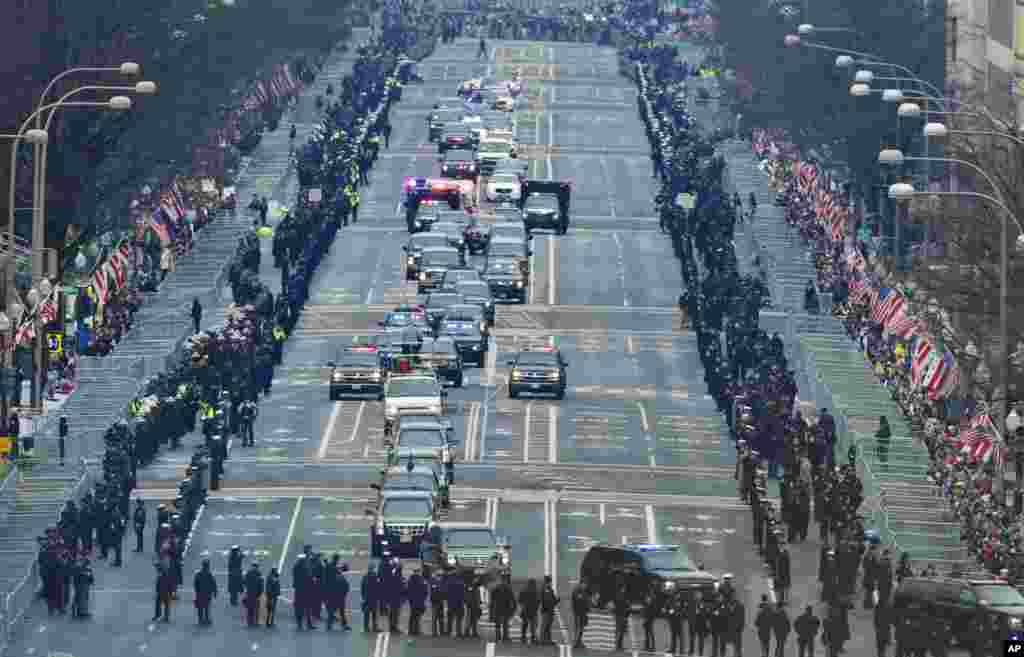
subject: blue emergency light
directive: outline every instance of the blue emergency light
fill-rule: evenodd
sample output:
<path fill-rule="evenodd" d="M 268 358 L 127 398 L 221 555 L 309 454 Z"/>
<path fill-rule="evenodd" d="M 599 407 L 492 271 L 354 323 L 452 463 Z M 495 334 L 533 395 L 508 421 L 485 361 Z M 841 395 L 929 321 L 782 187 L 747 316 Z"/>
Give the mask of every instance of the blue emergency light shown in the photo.
<path fill-rule="evenodd" d="M 678 551 L 678 545 L 643 544 L 638 544 L 636 545 L 627 545 L 625 546 L 640 552 L 665 551 Z"/>

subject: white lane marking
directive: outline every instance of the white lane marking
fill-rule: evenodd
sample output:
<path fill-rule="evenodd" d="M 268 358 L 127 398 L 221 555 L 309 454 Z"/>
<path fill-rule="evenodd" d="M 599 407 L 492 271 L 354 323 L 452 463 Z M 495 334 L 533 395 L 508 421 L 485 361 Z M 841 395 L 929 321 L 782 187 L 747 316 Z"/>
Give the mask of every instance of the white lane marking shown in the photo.
<path fill-rule="evenodd" d="M 529 278 L 528 285 L 529 289 L 528 294 L 529 299 L 528 300 L 530 305 L 536 305 L 536 259 L 535 250 L 531 250 L 529 258 Z"/>
<path fill-rule="evenodd" d="M 548 422 L 548 463 L 557 463 L 558 445 L 558 407 L 552 405 L 548 407 L 549 411 Z"/>
<path fill-rule="evenodd" d="M 495 657 L 495 642 L 487 642 L 485 649 L 485 657 Z"/>
<path fill-rule="evenodd" d="M 491 498 L 492 502 L 491 516 L 489 525 L 491 530 L 494 531 L 496 528 L 496 523 L 500 502 L 500 498 L 494 497 L 496 498 Z"/>
<path fill-rule="evenodd" d="M 284 567 L 295 531 L 300 513 L 303 500 L 303 496 L 299 496 L 296 501 L 295 505 L 281 553 L 277 566 L 278 573 L 284 572 Z"/>
<path fill-rule="evenodd" d="M 552 157 L 551 153 L 554 145 L 553 140 L 553 113 L 548 112 L 548 136 L 546 153 L 547 179 L 553 181 L 554 171 Z"/>
<path fill-rule="evenodd" d="M 654 511 L 654 506 L 648 503 L 644 508 L 645 514 L 646 527 L 648 536 L 648 543 L 657 544 L 657 532 Z"/>
<path fill-rule="evenodd" d="M 356 441 L 362 418 L 367 402 L 361 402 L 357 411 L 352 430 L 348 438 L 345 442 L 351 443 Z"/>
<path fill-rule="evenodd" d="M 617 231 L 612 234 L 617 252 L 617 264 L 620 283 L 623 290 L 623 306 L 628 307 L 631 305 L 626 285 L 624 253 L 621 240 Z"/>
<path fill-rule="evenodd" d="M 549 499 L 545 501 L 544 512 L 544 571 L 545 575 L 551 575 L 551 564 L 552 558 L 551 549 L 552 545 L 550 539 L 550 533 L 553 522 L 553 510 L 552 512 L 553 501 Z"/>
<path fill-rule="evenodd" d="M 650 426 L 646 410 L 644 404 L 638 401 L 636 404 L 640 411 L 641 417 L 641 428 L 644 433 L 648 433 L 650 430 Z"/>
<path fill-rule="evenodd" d="M 476 444 L 478 429 L 480 402 L 472 402 L 470 406 L 470 412 L 467 423 L 464 453 L 464 461 L 469 462 L 479 460 L 479 456 Z"/>
<path fill-rule="evenodd" d="M 532 414 L 533 402 L 529 401 L 526 406 L 524 414 L 524 426 L 523 449 L 523 463 L 529 463 L 529 452 L 531 417 Z"/>
<path fill-rule="evenodd" d="M 551 237 L 547 237 L 547 261 L 548 279 L 547 304 L 553 306 L 556 302 L 555 247 L 555 240 Z"/>
<path fill-rule="evenodd" d="M 317 459 L 322 459 L 326 456 L 330 440 L 340 415 L 342 406 L 342 402 L 335 401 L 327 424 L 322 435 L 317 455 Z"/>
<path fill-rule="evenodd" d="M 552 577 L 552 587 L 557 593 L 558 587 L 557 564 L 558 557 L 557 542 L 557 515 L 556 511 L 557 499 L 552 499 L 550 503 L 550 519 L 548 536 L 550 560 L 549 564 L 550 570 L 548 574 Z"/>
<path fill-rule="evenodd" d="M 549 104 L 554 105 L 556 101 L 556 96 L 557 86 L 549 86 L 550 94 L 550 99 Z"/>
<path fill-rule="evenodd" d="M 383 642 L 384 637 L 384 633 L 379 633 L 376 638 L 375 645 L 373 653 L 373 657 L 381 657 L 381 649 Z"/>
<path fill-rule="evenodd" d="M 599 503 L 599 514 L 600 523 L 603 527 L 606 522 L 606 503 Z"/>
<path fill-rule="evenodd" d="M 632 334 L 628 334 L 625 338 L 625 345 L 627 353 L 633 354 L 637 353 L 635 346 L 634 340 Z"/>
<path fill-rule="evenodd" d="M 650 467 L 657 467 L 656 459 L 655 455 L 652 451 L 649 455 L 649 463 Z"/>
<path fill-rule="evenodd" d="M 496 342 L 492 335 L 489 339 L 488 351 L 486 355 L 485 368 L 485 386 L 491 386 L 495 385 L 496 370 L 497 348 Z"/>

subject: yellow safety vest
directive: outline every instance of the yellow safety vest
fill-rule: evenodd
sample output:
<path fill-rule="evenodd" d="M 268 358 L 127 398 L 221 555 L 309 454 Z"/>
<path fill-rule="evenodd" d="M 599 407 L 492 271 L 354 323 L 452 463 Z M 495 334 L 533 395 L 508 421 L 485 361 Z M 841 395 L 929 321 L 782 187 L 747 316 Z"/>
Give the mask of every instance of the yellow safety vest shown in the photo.
<path fill-rule="evenodd" d="M 353 192 L 353 204 L 354 206 L 358 206 L 360 202 L 360 196 L 358 192 Z"/>
<path fill-rule="evenodd" d="M 279 327 L 275 327 L 273 330 L 273 336 L 275 340 L 282 341 L 287 337 L 286 333 L 283 329 Z"/>

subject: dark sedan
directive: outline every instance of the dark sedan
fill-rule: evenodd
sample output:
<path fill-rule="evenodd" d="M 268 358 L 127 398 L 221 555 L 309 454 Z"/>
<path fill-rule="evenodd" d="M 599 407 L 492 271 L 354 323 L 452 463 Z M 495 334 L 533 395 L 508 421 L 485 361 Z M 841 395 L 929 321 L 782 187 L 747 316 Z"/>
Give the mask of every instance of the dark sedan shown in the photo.
<path fill-rule="evenodd" d="M 488 283 L 484 280 L 478 281 L 462 281 L 457 284 L 454 291 L 465 299 L 466 303 L 478 308 L 487 322 L 493 325 L 495 318 L 495 309 L 493 297 Z"/>

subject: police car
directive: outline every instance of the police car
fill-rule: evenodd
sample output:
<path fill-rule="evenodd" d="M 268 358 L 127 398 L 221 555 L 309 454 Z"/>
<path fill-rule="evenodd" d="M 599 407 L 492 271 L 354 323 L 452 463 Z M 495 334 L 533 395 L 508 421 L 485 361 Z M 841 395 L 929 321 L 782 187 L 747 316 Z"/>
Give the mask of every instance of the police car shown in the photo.
<path fill-rule="evenodd" d="M 431 232 L 415 233 L 402 249 L 405 253 L 405 264 L 406 280 L 417 280 L 423 251 L 428 248 L 443 248 L 448 246 L 448 241 L 445 235 Z"/>
<path fill-rule="evenodd" d="M 625 544 L 617 546 L 600 544 L 592 546 L 586 553 L 580 567 L 580 583 L 593 598 L 592 602 L 596 608 L 603 608 L 615 599 L 615 588 L 619 582 L 625 582 L 627 597 L 632 607 L 642 607 L 649 595 L 662 598 L 679 590 L 699 590 L 706 596 L 715 591 L 717 578 L 712 574 L 697 568 L 678 545 L 650 544 Z"/>
<path fill-rule="evenodd" d="M 439 333 L 450 337 L 464 362 L 471 362 L 479 367 L 483 367 L 489 343 L 486 331 L 486 323 L 483 319 L 481 310 L 476 306 L 465 304 L 458 304 L 450 308 L 441 323 Z"/>
<path fill-rule="evenodd" d="M 508 384 L 510 398 L 517 398 L 521 393 L 542 394 L 552 394 L 559 400 L 564 399 L 567 383 L 566 371 L 568 364 L 563 358 L 559 350 L 553 347 L 547 347 L 540 350 L 524 350 L 519 352 L 514 359 L 508 361 L 510 372 Z"/>

